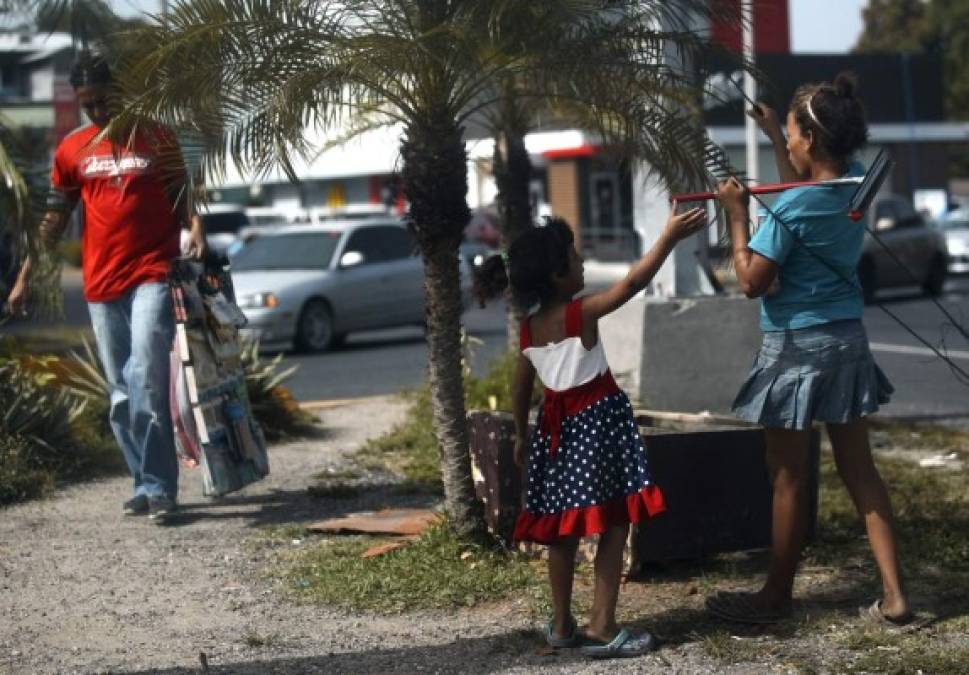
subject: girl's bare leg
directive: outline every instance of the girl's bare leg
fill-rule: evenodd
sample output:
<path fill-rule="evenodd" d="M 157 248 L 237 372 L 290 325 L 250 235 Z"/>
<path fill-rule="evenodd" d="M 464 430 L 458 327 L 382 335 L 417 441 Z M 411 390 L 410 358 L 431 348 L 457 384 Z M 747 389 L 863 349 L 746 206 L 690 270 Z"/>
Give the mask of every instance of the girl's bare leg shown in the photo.
<path fill-rule="evenodd" d="M 808 501 L 807 485 L 810 462 L 810 430 L 766 429 L 767 462 L 773 481 L 772 540 L 767 578 L 763 587 L 752 600 L 756 607 L 773 611 L 787 611 L 791 605 L 794 579 L 805 537 L 807 521 Z"/>
<path fill-rule="evenodd" d="M 873 461 L 869 441 L 866 420 L 860 419 L 846 424 L 828 424 L 827 429 L 832 445 L 837 469 L 865 525 L 870 544 L 883 584 L 882 613 L 891 618 L 903 618 L 911 612 L 903 589 L 897 551 L 897 544 L 893 529 L 893 515 L 887 489 Z"/>
<path fill-rule="evenodd" d="M 623 556 L 629 528 L 628 524 L 611 528 L 600 535 L 595 562 L 594 600 L 587 631 L 588 636 L 606 642 L 611 641 L 619 632 L 615 615 L 623 563 Z"/>
<path fill-rule="evenodd" d="M 567 537 L 549 546 L 548 569 L 552 593 L 553 611 L 553 630 L 555 635 L 559 637 L 567 637 L 571 631 L 571 604 L 576 552 L 579 541 L 577 537 Z"/>

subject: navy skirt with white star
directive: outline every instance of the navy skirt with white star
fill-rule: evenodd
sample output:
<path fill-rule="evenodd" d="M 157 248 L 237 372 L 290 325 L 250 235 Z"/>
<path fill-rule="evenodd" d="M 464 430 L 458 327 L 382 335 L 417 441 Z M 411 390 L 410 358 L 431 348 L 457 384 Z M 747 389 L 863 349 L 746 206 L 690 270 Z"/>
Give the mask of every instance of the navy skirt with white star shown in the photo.
<path fill-rule="evenodd" d="M 541 432 L 541 417 L 531 437 L 527 469 L 527 490 L 525 507 L 517 521 L 514 536 L 517 540 L 552 543 L 564 537 L 599 534 L 614 526 L 640 522 L 665 510 L 665 505 L 661 491 L 653 482 L 648 467 L 645 447 L 636 426 L 631 405 L 627 396 L 620 392 L 608 396 L 563 420 L 559 447 L 554 454 L 550 453 L 551 437 Z"/>

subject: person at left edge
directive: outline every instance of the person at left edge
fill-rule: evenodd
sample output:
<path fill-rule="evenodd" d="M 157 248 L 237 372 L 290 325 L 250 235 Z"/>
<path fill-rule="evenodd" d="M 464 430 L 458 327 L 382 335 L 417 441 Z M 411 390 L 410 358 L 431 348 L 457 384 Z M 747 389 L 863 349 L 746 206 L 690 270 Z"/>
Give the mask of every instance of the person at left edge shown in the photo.
<path fill-rule="evenodd" d="M 201 219 L 193 213 L 185 189 L 187 173 L 173 133 L 161 125 L 145 126 L 123 148 L 96 136 L 112 121 L 112 77 L 108 63 L 99 55 L 82 54 L 71 70 L 70 80 L 79 104 L 91 122 L 68 135 L 56 149 L 46 210 L 40 229 L 45 246 L 55 247 L 78 203 L 83 205 L 82 259 L 84 288 L 99 354 L 110 388 L 110 424 L 133 479 L 133 494 L 123 505 L 124 514 L 164 518 L 176 509 L 178 469 L 169 404 L 169 356 L 175 324 L 166 280 L 171 260 L 179 255 L 180 228 L 189 228 L 189 255 L 202 257 L 207 247 Z M 11 313 L 24 314 L 29 288 L 31 261 L 27 259 L 8 298 Z"/>

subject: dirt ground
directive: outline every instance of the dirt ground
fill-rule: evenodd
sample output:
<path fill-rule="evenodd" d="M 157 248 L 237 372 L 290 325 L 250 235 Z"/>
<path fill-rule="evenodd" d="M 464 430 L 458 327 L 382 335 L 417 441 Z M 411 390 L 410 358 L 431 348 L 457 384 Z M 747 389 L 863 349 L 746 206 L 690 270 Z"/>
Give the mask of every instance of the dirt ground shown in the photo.
<path fill-rule="evenodd" d="M 824 626 L 779 648 L 768 631 L 732 632 L 730 627 L 711 624 L 701 608 L 707 585 L 676 580 L 653 585 L 629 584 L 622 597 L 623 616 L 637 625 L 675 633 L 658 653 L 635 661 L 592 663 L 574 653 L 542 654 L 534 617 L 523 599 L 468 610 L 389 616 L 359 615 L 295 602 L 269 573 L 280 552 L 258 543 L 269 527 L 305 523 L 342 513 L 346 502 L 311 497 L 306 490 L 320 471 L 340 469 L 342 456 L 400 420 L 406 405 L 397 399 L 381 397 L 323 411 L 324 437 L 271 448 L 272 476 L 240 493 L 215 501 L 202 498 L 199 474 L 183 470 L 180 518 L 170 526 L 157 526 L 142 518 L 123 518 L 119 506 L 128 493 L 128 478 L 120 477 L 69 487 L 50 498 L 0 510 L 0 673 L 194 673 L 247 674 L 439 672 L 444 673 L 723 673 L 804 672 L 797 654 L 814 653 L 833 641 Z M 806 569 L 797 591 L 810 594 L 815 575 Z M 843 601 L 849 615 L 855 598 L 849 593 Z M 649 615 L 659 604 L 665 607 L 662 617 Z M 366 495 L 353 508 L 368 505 Z"/>

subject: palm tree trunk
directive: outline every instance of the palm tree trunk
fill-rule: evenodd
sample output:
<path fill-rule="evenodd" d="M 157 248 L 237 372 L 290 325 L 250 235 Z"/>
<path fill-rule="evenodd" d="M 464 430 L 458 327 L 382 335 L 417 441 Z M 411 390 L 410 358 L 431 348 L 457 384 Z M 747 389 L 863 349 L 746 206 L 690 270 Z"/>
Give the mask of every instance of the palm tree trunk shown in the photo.
<path fill-rule="evenodd" d="M 532 165 L 524 141 L 524 131 L 519 130 L 516 125 L 510 124 L 499 132 L 496 138 L 493 165 L 493 169 L 497 190 L 496 203 L 498 208 L 501 232 L 501 247 L 507 251 L 510 244 L 521 234 L 533 226 L 530 198 L 530 182 Z M 513 352 L 519 348 L 519 328 L 525 312 L 514 302 L 508 302 L 507 307 L 507 349 Z"/>
<path fill-rule="evenodd" d="M 448 111 L 437 111 L 411 123 L 401 146 L 404 190 L 410 203 L 408 219 L 420 246 L 425 266 L 426 312 L 431 397 L 436 434 L 440 448 L 446 509 L 453 527 L 460 536 L 471 536 L 485 532 L 482 505 L 475 495 L 472 477 L 461 362 L 461 326 L 462 302 L 458 247 L 470 214 L 466 201 L 467 181 L 466 156 L 462 132 Z"/>

